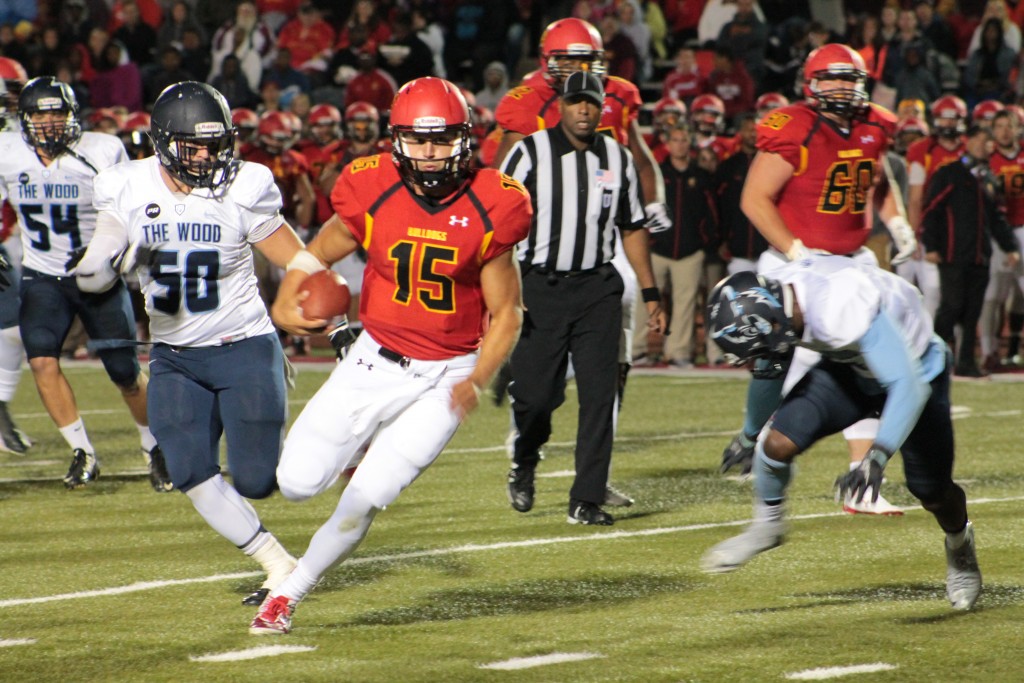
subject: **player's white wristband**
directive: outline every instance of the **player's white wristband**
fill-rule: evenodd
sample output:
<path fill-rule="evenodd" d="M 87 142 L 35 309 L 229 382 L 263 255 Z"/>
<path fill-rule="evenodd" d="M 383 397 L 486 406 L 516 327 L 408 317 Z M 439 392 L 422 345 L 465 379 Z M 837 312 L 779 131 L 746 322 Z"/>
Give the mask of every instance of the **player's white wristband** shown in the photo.
<path fill-rule="evenodd" d="M 289 262 L 286 267 L 286 271 L 300 270 L 308 274 L 312 274 L 326 269 L 319 259 L 306 250 L 301 248 Z"/>

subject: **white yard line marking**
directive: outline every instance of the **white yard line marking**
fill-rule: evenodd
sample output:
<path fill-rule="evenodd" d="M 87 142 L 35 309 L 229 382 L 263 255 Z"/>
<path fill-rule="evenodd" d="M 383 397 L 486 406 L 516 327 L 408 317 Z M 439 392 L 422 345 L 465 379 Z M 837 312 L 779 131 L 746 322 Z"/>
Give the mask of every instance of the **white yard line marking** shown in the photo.
<path fill-rule="evenodd" d="M 499 662 L 479 665 L 479 669 L 502 670 L 517 670 L 568 662 L 582 661 L 606 657 L 597 653 L 579 652 L 581 653 L 555 653 L 531 657 L 515 658 Z"/>
<path fill-rule="evenodd" d="M 560 470 L 551 472 L 536 474 L 537 478 L 553 478 L 574 477 L 576 474 L 574 470 Z"/>
<path fill-rule="evenodd" d="M 391 562 L 429 557 L 541 546 L 577 542 L 590 542 L 661 535 L 674 533 L 741 526 L 750 523 L 749 519 L 721 522 L 716 522 L 628 531 L 600 532 L 584 535 L 529 539 L 521 541 L 501 542 L 481 545 L 473 544 L 388 555 L 357 557 L 346 560 L 346 565 L 359 565 L 380 562 Z M 252 571 L 176 580 L 140 582 L 126 586 L 30 598 L 0 600 L 0 608 L 130 593 L 175 586 L 263 576 L 262 572 Z M 789 516 L 788 520 L 802 520 L 847 517 L 844 511 Z M 1024 500 L 1024 495 L 1004 498 L 986 498 L 969 500 L 969 505 L 974 506 L 992 503 L 1015 502 Z M 924 512 L 921 507 L 914 505 L 899 508 L 907 512 Z"/>
<path fill-rule="evenodd" d="M 190 661 L 197 662 L 234 662 L 281 655 L 285 654 L 316 651 L 317 647 L 311 646 L 285 645 L 271 645 L 223 653 L 189 657 Z"/>
<path fill-rule="evenodd" d="M 842 677 L 857 674 L 872 673 L 897 669 L 896 665 L 878 662 L 878 663 L 844 666 L 824 667 L 789 673 L 784 676 L 788 680 L 823 680 Z"/>
<path fill-rule="evenodd" d="M 31 645 L 37 643 L 36 639 L 0 639 L 0 648 L 7 647 L 19 646 L 24 645 Z"/>

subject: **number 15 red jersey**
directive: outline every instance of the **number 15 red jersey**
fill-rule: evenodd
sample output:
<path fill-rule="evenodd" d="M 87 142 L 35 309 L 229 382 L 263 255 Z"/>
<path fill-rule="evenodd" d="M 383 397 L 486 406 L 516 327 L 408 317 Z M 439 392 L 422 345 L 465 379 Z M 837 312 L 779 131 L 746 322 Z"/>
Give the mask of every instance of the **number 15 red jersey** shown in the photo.
<path fill-rule="evenodd" d="M 519 182 L 493 169 L 479 169 L 454 200 L 435 206 L 414 194 L 401 179 L 390 153 L 356 159 L 342 171 L 330 197 L 335 211 L 368 254 L 360 302 L 360 318 L 366 330 L 382 345 L 409 357 L 424 360 L 439 360 L 469 353 L 478 348 L 486 325 L 486 308 L 481 289 L 480 272 L 483 264 L 514 247 L 529 234 L 533 212 L 528 194 Z"/>

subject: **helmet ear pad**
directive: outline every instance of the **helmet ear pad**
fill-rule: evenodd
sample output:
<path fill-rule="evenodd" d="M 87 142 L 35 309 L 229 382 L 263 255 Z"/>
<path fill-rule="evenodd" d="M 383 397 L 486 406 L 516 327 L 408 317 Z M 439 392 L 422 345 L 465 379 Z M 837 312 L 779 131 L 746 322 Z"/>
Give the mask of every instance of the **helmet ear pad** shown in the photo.
<path fill-rule="evenodd" d="M 213 189 L 227 186 L 233 178 L 236 167 L 234 160 L 234 147 L 236 132 L 226 100 L 218 91 L 203 82 L 187 81 L 168 86 L 158 97 L 151 114 L 151 136 L 159 160 L 167 173 L 189 187 Z M 199 154 L 200 148 L 205 148 L 207 153 L 203 159 Z"/>

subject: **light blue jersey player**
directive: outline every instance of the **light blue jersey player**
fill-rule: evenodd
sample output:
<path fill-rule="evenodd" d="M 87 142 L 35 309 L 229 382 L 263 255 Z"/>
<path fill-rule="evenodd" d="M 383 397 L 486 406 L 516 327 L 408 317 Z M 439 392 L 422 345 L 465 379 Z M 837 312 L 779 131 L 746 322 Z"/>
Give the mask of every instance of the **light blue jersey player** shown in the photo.
<path fill-rule="evenodd" d="M 76 271 L 80 288 L 100 292 L 119 279 L 117 270 L 138 269 L 154 344 L 150 359 L 149 416 L 154 434 L 160 441 L 175 488 L 185 493 L 208 525 L 262 565 L 268 580 L 243 602 L 256 606 L 295 566 L 295 561 L 264 526 L 247 499 L 268 498 L 277 487 L 276 472 L 287 413 L 283 351 L 259 291 L 252 261 L 254 247 L 279 268 L 291 266 L 293 259 L 313 259 L 281 214 L 282 198 L 269 168 L 234 160 L 235 131 L 225 98 L 205 83 L 183 82 L 170 86 L 159 96 L 152 111 L 151 132 L 157 156 L 109 167 L 96 177 L 93 201 L 98 212 L 96 234 Z M 220 475 L 220 436 L 227 438 L 227 459 L 233 486 Z M 294 322 L 302 324 L 297 308 Z"/>
<path fill-rule="evenodd" d="M 821 358 L 786 395 L 768 428 L 757 441 L 753 466 L 755 498 L 754 521 L 744 532 L 715 546 L 703 557 L 704 570 L 718 573 L 737 569 L 758 554 L 782 544 L 784 531 L 783 501 L 792 475 L 792 460 L 819 440 L 867 417 L 879 417 L 878 433 L 862 464 L 835 481 L 840 495 L 850 495 L 857 501 L 878 495 L 885 466 L 898 449 L 902 456 L 907 486 L 946 533 L 947 595 L 954 609 L 971 609 L 981 592 L 981 576 L 976 557 L 973 528 L 968 519 L 965 492 L 952 480 L 954 445 L 949 396 L 950 354 L 945 344 L 934 333 L 918 289 L 889 272 L 841 256 L 814 255 L 790 263 L 767 276 L 739 272 L 720 283 L 709 298 L 709 333 L 725 352 L 738 360 L 783 361 L 797 346 L 821 353 Z"/>
<path fill-rule="evenodd" d="M 99 476 L 99 464 L 76 405 L 74 394 L 59 364 L 61 349 L 76 314 L 92 340 L 133 339 L 135 329 L 128 294 L 122 281 L 100 296 L 81 292 L 69 275 L 68 266 L 90 241 L 95 227 L 95 212 L 92 205 L 92 182 L 98 171 L 127 159 L 121 141 L 114 136 L 81 132 L 77 101 L 70 87 L 52 77 L 39 77 L 28 82 L 20 93 L 18 108 L 21 132 L 0 133 L 0 196 L 14 208 L 21 236 L 22 254 L 20 333 L 42 402 L 72 450 L 72 461 L 63 483 L 69 488 L 80 488 Z M 159 447 L 149 429 L 146 414 L 146 376 L 141 373 L 133 348 L 126 345 L 98 352 L 109 377 L 120 390 L 139 431 L 143 450 L 150 465 L 150 482 L 158 492 L 171 488 Z"/>

